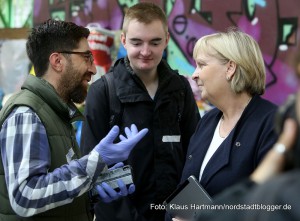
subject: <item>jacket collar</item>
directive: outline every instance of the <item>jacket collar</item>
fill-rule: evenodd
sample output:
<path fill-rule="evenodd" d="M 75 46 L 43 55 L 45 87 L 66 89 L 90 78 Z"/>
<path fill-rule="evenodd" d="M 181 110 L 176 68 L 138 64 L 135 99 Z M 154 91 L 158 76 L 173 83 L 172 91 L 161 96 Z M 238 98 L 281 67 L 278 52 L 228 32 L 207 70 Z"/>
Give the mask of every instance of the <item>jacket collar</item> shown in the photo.
<path fill-rule="evenodd" d="M 32 92 L 41 98 L 46 103 L 56 112 L 60 114 L 63 118 L 70 120 L 71 122 L 79 120 L 83 120 L 84 118 L 83 116 L 73 103 L 68 103 L 70 104 L 65 103 L 59 96 L 54 88 L 50 83 L 43 79 L 30 75 L 29 74 L 26 80 L 22 86 L 21 89 L 26 89 Z"/>
<path fill-rule="evenodd" d="M 121 101 L 128 102 L 135 100 L 147 100 L 151 101 L 150 96 L 144 96 L 146 89 L 144 85 L 137 75 L 135 74 L 130 65 L 130 63 L 127 57 L 117 60 L 111 70 L 114 74 L 114 77 L 118 80 L 115 81 L 116 91 L 117 95 Z M 171 69 L 167 62 L 162 59 L 158 66 L 159 83 L 159 87 L 156 93 L 162 93 L 166 94 L 174 91 L 183 90 L 185 86 L 177 72 Z M 137 84 L 140 87 L 136 87 Z"/>

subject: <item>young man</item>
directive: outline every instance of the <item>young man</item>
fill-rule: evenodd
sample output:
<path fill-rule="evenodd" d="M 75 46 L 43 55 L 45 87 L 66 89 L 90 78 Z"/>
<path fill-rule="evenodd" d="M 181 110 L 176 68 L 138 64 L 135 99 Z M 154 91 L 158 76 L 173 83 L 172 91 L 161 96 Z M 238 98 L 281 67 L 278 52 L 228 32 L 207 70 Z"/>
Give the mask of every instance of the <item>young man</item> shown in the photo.
<path fill-rule="evenodd" d="M 161 8 L 152 3 L 138 3 L 127 10 L 124 19 L 121 41 L 127 52 L 127 57 L 117 60 L 108 75 L 112 75 L 115 92 L 110 94 L 104 78 L 100 79 L 92 84 L 89 90 L 86 102 L 85 114 L 87 121 L 83 124 L 81 150 L 87 154 L 95 144 L 99 142 L 109 130 L 112 124 L 118 124 L 123 131 L 125 125 L 133 123 L 139 128 L 148 127 L 149 132 L 142 142 L 134 148 L 129 157 L 127 163 L 133 167 L 133 176 L 136 187 L 135 193 L 130 197 L 108 204 L 98 203 L 95 208 L 96 219 L 100 221 L 125 220 L 164 220 L 164 210 L 156 209 L 162 205 L 164 199 L 174 190 L 179 182 L 186 155 L 189 140 L 194 131 L 200 116 L 188 81 L 173 70 L 169 66 L 162 58 L 163 53 L 169 41 L 169 36 L 166 17 Z M 111 96 L 117 97 L 120 107 L 119 113 L 114 116 L 111 115 L 110 102 Z M 118 116 L 116 121 L 109 122 L 115 116 Z"/>
<path fill-rule="evenodd" d="M 89 30 L 69 22 L 49 20 L 38 27 L 33 29 L 27 41 L 27 53 L 35 68 L 36 76 L 29 75 L 20 92 L 10 98 L 6 103 L 0 113 L 0 151 L 1 155 L 0 162 L 0 220 L 7 220 L 16 221 L 20 220 L 59 221 L 91 221 L 92 217 L 89 211 L 87 192 L 93 187 L 96 179 L 106 166 L 126 160 L 132 148 L 147 133 L 146 129 L 139 132 L 132 126 L 127 132 L 127 138 L 122 137 L 122 142 L 113 145 L 113 141 L 119 133 L 118 127 L 113 127 L 109 134 L 96 145 L 88 155 L 80 157 L 79 149 L 71 123 L 76 120 L 82 120 L 83 117 L 72 102 L 83 102 L 86 96 L 88 83 L 96 70 L 87 40 Z M 106 186 L 98 186 L 100 197 L 105 201 L 112 198 L 116 199 L 120 195 L 128 195 L 127 189 L 122 182 L 119 186 L 121 190 L 117 192 Z"/>

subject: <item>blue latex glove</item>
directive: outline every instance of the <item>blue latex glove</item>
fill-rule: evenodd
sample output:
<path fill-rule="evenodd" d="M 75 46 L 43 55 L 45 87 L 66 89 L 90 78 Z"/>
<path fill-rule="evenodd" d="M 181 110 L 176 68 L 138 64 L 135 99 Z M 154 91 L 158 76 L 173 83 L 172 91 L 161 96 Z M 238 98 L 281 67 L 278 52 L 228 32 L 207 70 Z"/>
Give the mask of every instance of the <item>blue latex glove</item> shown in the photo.
<path fill-rule="evenodd" d="M 124 130 L 127 137 L 127 139 L 125 136 L 121 135 L 119 135 L 120 140 L 123 141 L 130 138 L 135 136 L 138 132 L 138 130 L 135 124 L 132 124 L 130 129 L 127 127 L 125 127 L 125 130 Z"/>
<path fill-rule="evenodd" d="M 106 136 L 102 139 L 98 145 L 96 145 L 95 149 L 101 156 L 103 160 L 107 165 L 111 165 L 115 163 L 123 161 L 127 159 L 130 153 L 133 148 L 145 135 L 148 131 L 148 129 L 146 128 L 139 131 L 138 130 L 134 124 L 132 124 L 131 129 L 127 128 L 125 128 L 125 132 L 127 137 L 120 135 L 121 142 L 114 144 L 113 142 L 118 135 L 119 133 L 119 128 L 118 126 L 114 126 Z"/>
<path fill-rule="evenodd" d="M 108 184 L 104 182 L 100 185 L 97 185 L 96 188 L 100 198 L 103 202 L 108 203 L 118 199 L 121 197 L 126 196 L 129 194 L 132 194 L 135 190 L 135 186 L 136 185 L 132 184 L 127 188 L 123 181 L 120 179 L 117 180 L 117 181 L 120 191 L 118 192 L 111 188 Z M 116 169 L 117 168 L 122 167 L 125 165 L 121 162 L 119 162 L 109 169 L 110 170 Z"/>

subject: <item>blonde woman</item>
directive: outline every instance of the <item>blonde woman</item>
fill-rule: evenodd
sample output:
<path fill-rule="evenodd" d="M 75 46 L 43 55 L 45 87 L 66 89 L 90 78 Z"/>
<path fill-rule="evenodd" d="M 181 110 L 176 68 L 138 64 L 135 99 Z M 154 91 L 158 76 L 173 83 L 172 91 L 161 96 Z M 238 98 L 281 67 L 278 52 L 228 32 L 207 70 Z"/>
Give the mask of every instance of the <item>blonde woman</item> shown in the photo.
<path fill-rule="evenodd" d="M 181 181 L 185 180 L 191 175 L 196 176 L 209 194 L 213 196 L 221 191 L 251 174 L 277 139 L 277 135 L 274 131 L 274 124 L 273 120 L 277 107 L 275 105 L 261 97 L 265 90 L 265 82 L 266 76 L 264 62 L 261 51 L 257 43 L 252 37 L 247 34 L 235 29 L 231 29 L 226 32 L 213 34 L 200 38 L 195 45 L 193 55 L 197 66 L 195 71 L 193 77 L 200 89 L 202 98 L 207 100 L 216 107 L 207 113 L 200 121 L 194 134 L 191 139 L 183 172 Z"/>

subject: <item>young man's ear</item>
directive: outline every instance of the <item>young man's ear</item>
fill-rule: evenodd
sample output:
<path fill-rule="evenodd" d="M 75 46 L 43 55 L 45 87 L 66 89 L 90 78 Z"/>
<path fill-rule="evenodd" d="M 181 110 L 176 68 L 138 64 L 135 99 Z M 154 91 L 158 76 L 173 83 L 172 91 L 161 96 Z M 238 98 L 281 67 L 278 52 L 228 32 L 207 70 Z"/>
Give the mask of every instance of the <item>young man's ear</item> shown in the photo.
<path fill-rule="evenodd" d="M 123 31 L 120 36 L 120 40 L 125 49 L 126 49 L 126 35 Z"/>
<path fill-rule="evenodd" d="M 168 44 L 170 37 L 169 31 L 168 33 L 167 31 L 166 42 L 166 46 Z"/>
<path fill-rule="evenodd" d="M 59 53 L 55 52 L 51 54 L 49 58 L 49 65 L 51 65 L 51 66 L 55 71 L 60 72 L 63 70 L 63 64 L 62 55 Z"/>

